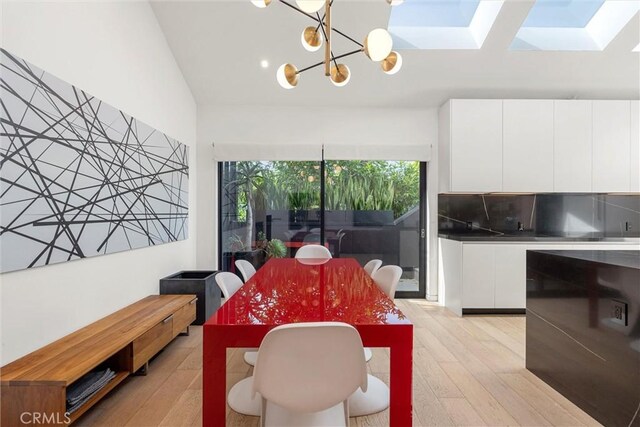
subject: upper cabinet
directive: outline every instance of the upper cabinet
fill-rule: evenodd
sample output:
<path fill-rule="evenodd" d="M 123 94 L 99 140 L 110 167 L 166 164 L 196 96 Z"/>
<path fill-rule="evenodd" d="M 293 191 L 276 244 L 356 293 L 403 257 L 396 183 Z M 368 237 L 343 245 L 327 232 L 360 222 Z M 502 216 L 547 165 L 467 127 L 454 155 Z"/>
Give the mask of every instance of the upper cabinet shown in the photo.
<path fill-rule="evenodd" d="M 500 192 L 640 192 L 640 101 L 526 100 L 450 100 L 440 109 L 439 144 L 439 192 L 466 192 L 475 193 Z"/>
<path fill-rule="evenodd" d="M 593 101 L 593 158 L 592 191 L 597 192 L 620 192 L 629 191 L 630 181 L 630 162 L 629 158 L 631 149 L 630 142 L 630 113 L 631 105 L 630 101 Z"/>
<path fill-rule="evenodd" d="M 554 181 L 553 190 L 557 192 L 592 192 L 592 158 L 593 150 L 592 105 L 592 101 L 576 101 L 556 100 L 554 104 L 554 152 L 553 156 L 554 174 Z"/>
<path fill-rule="evenodd" d="M 502 100 L 452 100 L 443 108 L 450 119 L 445 129 L 441 129 L 441 136 L 448 133 L 448 144 L 442 146 L 441 159 L 445 159 L 439 164 L 444 168 L 442 175 L 446 175 L 446 181 L 441 183 L 452 190 L 442 189 L 440 191 L 455 191 L 478 192 L 501 191 L 502 187 Z"/>
<path fill-rule="evenodd" d="M 547 100 L 503 100 L 503 180 L 502 185 L 503 191 L 510 192 L 526 191 L 531 192 L 553 192 L 553 101 Z"/>

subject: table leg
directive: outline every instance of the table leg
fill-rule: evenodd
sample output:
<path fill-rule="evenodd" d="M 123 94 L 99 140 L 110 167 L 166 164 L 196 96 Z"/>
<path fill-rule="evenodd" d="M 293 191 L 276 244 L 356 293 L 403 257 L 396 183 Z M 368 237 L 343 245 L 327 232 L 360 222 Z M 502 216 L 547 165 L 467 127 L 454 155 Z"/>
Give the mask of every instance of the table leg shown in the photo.
<path fill-rule="evenodd" d="M 202 423 L 203 427 L 216 427 L 225 426 L 226 408 L 226 345 L 224 342 L 223 334 L 218 334 L 215 327 L 208 327 L 204 325 L 203 350 L 203 372 Z"/>
<path fill-rule="evenodd" d="M 412 426 L 412 376 L 413 326 L 398 331 L 395 341 L 390 348 L 390 427 L 405 427 Z"/>

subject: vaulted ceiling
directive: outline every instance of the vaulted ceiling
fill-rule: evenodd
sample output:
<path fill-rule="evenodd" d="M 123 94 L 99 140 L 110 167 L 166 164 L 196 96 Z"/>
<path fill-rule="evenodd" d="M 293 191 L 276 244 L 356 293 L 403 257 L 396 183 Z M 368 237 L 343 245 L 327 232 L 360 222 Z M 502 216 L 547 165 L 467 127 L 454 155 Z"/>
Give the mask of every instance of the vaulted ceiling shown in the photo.
<path fill-rule="evenodd" d="M 275 0 L 268 8 L 258 9 L 247 0 L 187 1 L 152 1 L 153 10 L 198 105 L 319 106 L 355 107 L 436 107 L 449 98 L 499 98 L 638 99 L 640 88 L 640 53 L 631 51 L 640 43 L 640 17 L 637 13 L 603 51 L 569 52 L 539 51 L 516 51 L 508 49 L 534 3 L 529 0 L 506 0 L 481 49 L 459 50 L 401 50 L 405 63 L 399 74 L 388 76 L 362 54 L 344 59 L 352 71 L 352 79 L 346 87 L 335 88 L 318 68 L 302 74 L 298 88 L 284 91 L 276 82 L 275 73 L 280 64 L 290 62 L 301 68 L 322 61 L 322 52 L 308 53 L 300 45 L 300 33 L 311 21 Z M 360 41 L 371 29 L 388 26 L 390 9 L 385 0 L 334 0 L 333 25 Z M 335 37 L 335 54 L 353 50 L 351 42 Z M 260 66 L 264 59 L 270 64 L 266 69 Z"/>

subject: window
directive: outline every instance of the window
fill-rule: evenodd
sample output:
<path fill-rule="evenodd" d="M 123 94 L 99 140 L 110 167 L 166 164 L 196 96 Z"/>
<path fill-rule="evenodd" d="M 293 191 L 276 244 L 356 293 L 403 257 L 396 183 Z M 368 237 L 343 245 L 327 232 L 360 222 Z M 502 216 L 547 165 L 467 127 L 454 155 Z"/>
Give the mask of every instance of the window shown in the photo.
<path fill-rule="evenodd" d="M 394 39 L 394 46 L 403 49 L 477 49 L 481 48 L 504 2 L 496 0 L 407 0 L 400 6 L 392 9 L 389 24 L 389 30 Z"/>
<path fill-rule="evenodd" d="M 596 51 L 603 50 L 624 27 L 640 8 L 640 2 L 632 0 L 537 0 L 531 9 L 526 19 L 517 34 L 510 48 L 514 50 L 544 50 L 567 51 Z"/>
<path fill-rule="evenodd" d="M 381 259 L 384 264 L 400 265 L 404 272 L 398 288 L 398 296 L 423 297 L 425 292 L 424 224 L 425 163 L 414 161 L 332 161 L 241 161 L 220 163 L 220 265 L 222 270 L 235 272 L 235 260 L 246 259 L 259 269 L 271 257 L 293 257 L 299 248 L 308 244 L 321 244 L 329 248 L 333 256 L 355 258 L 363 265 L 371 259 Z"/>

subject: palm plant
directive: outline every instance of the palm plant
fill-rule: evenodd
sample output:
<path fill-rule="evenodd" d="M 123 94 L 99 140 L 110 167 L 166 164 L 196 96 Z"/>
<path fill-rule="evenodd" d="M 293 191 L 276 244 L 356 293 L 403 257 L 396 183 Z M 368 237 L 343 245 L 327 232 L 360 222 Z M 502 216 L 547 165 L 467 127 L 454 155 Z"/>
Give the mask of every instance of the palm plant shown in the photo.
<path fill-rule="evenodd" d="M 281 240 L 277 239 L 272 239 L 267 243 L 265 251 L 267 256 L 269 259 L 274 258 L 282 258 L 286 256 L 287 250 L 286 246 Z"/>
<path fill-rule="evenodd" d="M 262 189 L 264 166 L 259 162 L 242 161 L 236 163 L 235 179 L 226 185 L 233 188 L 237 191 L 243 192 L 246 200 L 246 229 L 244 245 L 248 248 L 252 247 L 254 222 L 253 217 L 253 212 L 255 205 L 256 191 Z"/>

